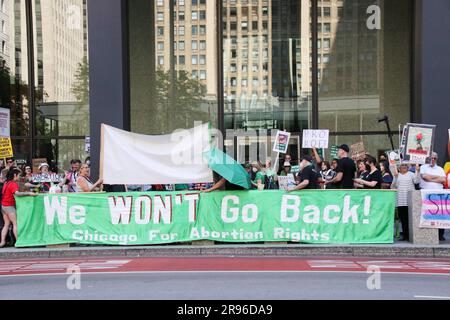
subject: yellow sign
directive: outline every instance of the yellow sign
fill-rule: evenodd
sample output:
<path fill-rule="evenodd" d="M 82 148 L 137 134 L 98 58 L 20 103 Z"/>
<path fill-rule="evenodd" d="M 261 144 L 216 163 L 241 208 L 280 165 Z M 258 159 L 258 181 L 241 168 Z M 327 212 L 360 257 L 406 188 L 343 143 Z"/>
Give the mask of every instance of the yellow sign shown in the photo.
<path fill-rule="evenodd" d="M 13 156 L 13 151 L 12 147 L 11 140 L 10 138 L 0 138 L 0 158 L 12 158 Z"/>

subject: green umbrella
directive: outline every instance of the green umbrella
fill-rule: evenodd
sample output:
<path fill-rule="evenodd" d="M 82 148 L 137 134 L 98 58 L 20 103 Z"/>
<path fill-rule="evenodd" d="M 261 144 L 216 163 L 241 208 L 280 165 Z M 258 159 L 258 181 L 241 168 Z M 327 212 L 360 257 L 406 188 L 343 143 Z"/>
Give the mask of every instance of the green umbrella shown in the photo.
<path fill-rule="evenodd" d="M 246 189 L 251 189 L 251 184 L 250 177 L 244 168 L 237 162 L 232 158 L 218 149 L 214 148 L 209 151 L 205 152 L 204 155 L 208 162 L 209 166 L 212 170 L 220 175 L 228 181 L 233 184 L 241 186 Z"/>

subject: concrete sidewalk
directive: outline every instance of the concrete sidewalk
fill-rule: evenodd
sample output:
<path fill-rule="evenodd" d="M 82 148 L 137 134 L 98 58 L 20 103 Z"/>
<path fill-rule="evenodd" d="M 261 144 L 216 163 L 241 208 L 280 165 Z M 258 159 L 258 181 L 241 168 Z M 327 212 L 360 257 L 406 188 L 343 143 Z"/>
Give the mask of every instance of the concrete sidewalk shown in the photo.
<path fill-rule="evenodd" d="M 128 247 L 103 247 L 90 246 L 63 248 L 32 248 L 26 249 L 8 248 L 0 249 L 0 259 L 31 259 L 89 257 L 156 257 L 167 256 L 171 257 L 186 256 L 263 256 L 332 257 L 353 257 L 428 258 L 450 258 L 450 244 L 445 243 L 438 246 L 419 246 L 406 243 L 397 243 L 392 245 L 302 245 L 296 244 L 280 245 L 276 244 L 246 245 L 240 245 L 188 246 L 167 245 L 163 246 Z"/>

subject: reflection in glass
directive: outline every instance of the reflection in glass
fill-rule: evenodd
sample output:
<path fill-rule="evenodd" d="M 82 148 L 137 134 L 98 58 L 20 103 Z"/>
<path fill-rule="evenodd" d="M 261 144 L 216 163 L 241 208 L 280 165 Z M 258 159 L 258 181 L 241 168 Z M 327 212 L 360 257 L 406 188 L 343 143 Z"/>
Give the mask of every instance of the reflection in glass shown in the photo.
<path fill-rule="evenodd" d="M 320 127 L 335 132 L 356 132 L 383 131 L 387 128 L 376 120 L 386 114 L 390 117 L 392 129 L 397 129 L 399 124 L 406 124 L 410 119 L 411 20 L 412 13 L 411 1 L 407 0 L 390 1 L 384 0 L 376 2 L 369 0 L 332 0 L 328 1 L 319 1 L 319 8 L 328 13 L 319 17 L 319 54 L 319 119 Z M 379 21 L 381 29 L 376 29 Z M 369 6 L 372 13 L 367 13 Z"/>
<path fill-rule="evenodd" d="M 217 117 L 217 85 L 217 17 L 214 1 L 185 1 L 183 5 L 176 1 L 172 13 L 170 1 L 133 0 L 128 2 L 129 22 L 129 31 L 131 107 L 131 131 L 145 134 L 167 134 L 177 129 L 192 128 L 196 121 L 209 122 L 216 128 L 218 124 Z"/>
<path fill-rule="evenodd" d="M 78 159 L 84 162 L 87 156 L 85 152 L 85 140 L 69 139 L 65 140 L 61 139 L 44 139 L 38 141 L 36 153 L 39 155 L 39 158 L 46 158 L 52 169 L 58 171 L 58 173 L 62 173 L 70 168 L 70 161 L 73 159 Z"/>
<path fill-rule="evenodd" d="M 4 0 L 0 11 L 0 19 L 3 27 L 0 30 L 0 107 L 10 109 L 11 111 L 11 136 L 27 136 L 29 133 L 29 98 L 27 50 L 26 18 L 25 5 L 24 1 Z M 20 140 L 15 143 L 22 143 L 24 140 Z"/>
<path fill-rule="evenodd" d="M 89 136 L 89 71 L 87 37 L 87 21 L 86 0 L 33 0 L 33 19 L 35 31 L 34 43 L 35 47 L 36 93 L 36 135 L 41 136 Z"/>
<path fill-rule="evenodd" d="M 224 25 L 223 42 L 224 55 L 223 59 L 225 106 L 225 128 L 236 130 L 285 129 L 294 133 L 310 127 L 311 95 L 311 64 L 309 58 L 311 54 L 310 39 L 310 1 L 283 1 L 279 0 L 265 1 L 227 1 L 223 0 L 223 21 Z"/>

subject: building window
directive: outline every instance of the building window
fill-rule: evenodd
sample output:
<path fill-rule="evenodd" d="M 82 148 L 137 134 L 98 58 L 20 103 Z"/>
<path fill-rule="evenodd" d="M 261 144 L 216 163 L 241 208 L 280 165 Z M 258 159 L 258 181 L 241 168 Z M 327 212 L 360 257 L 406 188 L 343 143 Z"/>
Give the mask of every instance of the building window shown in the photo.
<path fill-rule="evenodd" d="M 180 36 L 184 36 L 185 34 L 185 26 L 180 26 L 179 29 L 179 34 Z"/>
<path fill-rule="evenodd" d="M 164 49 L 164 42 L 158 42 L 158 49 L 159 51 L 163 51 Z"/>
<path fill-rule="evenodd" d="M 201 40 L 200 43 L 199 47 L 201 51 L 202 49 L 202 51 L 206 50 L 206 42 L 205 40 Z"/>
<path fill-rule="evenodd" d="M 159 66 L 163 66 L 164 64 L 164 56 L 158 56 L 158 64 Z"/>
<path fill-rule="evenodd" d="M 206 56 L 204 55 L 200 55 L 199 57 L 199 61 L 200 65 L 205 65 L 206 63 Z"/>
<path fill-rule="evenodd" d="M 164 36 L 164 27 L 160 26 L 158 27 L 157 28 L 157 35 L 160 36 Z"/>
<path fill-rule="evenodd" d="M 198 63 L 198 57 L 197 55 L 193 55 L 191 61 L 192 65 L 197 65 Z"/>
<path fill-rule="evenodd" d="M 206 80 L 207 76 L 206 77 L 207 73 L 205 70 L 200 70 L 200 79 L 202 80 Z"/>
<path fill-rule="evenodd" d="M 191 16 L 193 21 L 199 20 L 198 19 L 198 12 L 196 11 L 192 11 Z"/>
<path fill-rule="evenodd" d="M 193 36 L 199 35 L 198 34 L 198 26 L 194 25 L 191 27 L 191 32 Z"/>
<path fill-rule="evenodd" d="M 198 50 L 198 42 L 197 40 L 193 40 L 191 43 L 191 49 L 194 50 Z"/>

